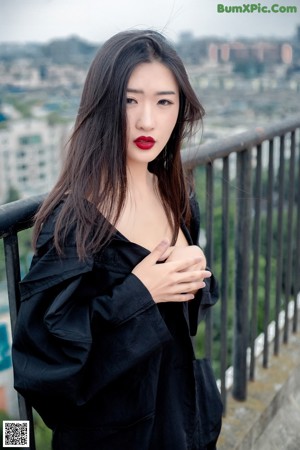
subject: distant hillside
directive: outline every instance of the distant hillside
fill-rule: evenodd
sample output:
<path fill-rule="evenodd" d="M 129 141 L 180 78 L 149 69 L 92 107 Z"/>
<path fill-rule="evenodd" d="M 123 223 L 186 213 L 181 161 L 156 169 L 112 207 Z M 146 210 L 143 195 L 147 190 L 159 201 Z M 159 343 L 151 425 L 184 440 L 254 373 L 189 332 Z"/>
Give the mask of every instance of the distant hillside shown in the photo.
<path fill-rule="evenodd" d="M 65 39 L 55 39 L 46 44 L 30 43 L 22 44 L 8 43 L 0 44 L 0 59 L 8 62 L 20 58 L 27 58 L 41 61 L 45 59 L 56 64 L 66 64 L 79 65 L 89 63 L 92 59 L 100 46 L 89 43 L 75 36 Z"/>

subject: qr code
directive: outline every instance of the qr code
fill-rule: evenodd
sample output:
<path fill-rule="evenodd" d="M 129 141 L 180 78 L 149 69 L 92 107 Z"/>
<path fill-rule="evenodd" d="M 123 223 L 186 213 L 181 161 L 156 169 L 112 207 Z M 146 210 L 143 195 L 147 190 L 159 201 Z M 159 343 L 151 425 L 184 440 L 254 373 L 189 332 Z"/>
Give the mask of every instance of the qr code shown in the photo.
<path fill-rule="evenodd" d="M 29 421 L 12 421 L 6 420 L 8 421 L 3 421 L 3 448 L 12 448 L 16 447 L 27 448 L 29 447 Z"/>

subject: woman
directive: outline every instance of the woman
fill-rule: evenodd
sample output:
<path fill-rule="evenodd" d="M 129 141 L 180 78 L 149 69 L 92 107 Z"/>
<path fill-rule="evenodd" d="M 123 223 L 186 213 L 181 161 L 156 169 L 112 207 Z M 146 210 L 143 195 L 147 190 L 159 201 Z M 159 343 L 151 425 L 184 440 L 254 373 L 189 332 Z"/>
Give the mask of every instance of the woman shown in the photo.
<path fill-rule="evenodd" d="M 201 120 L 204 111 L 191 87 L 181 60 L 167 41 L 158 32 L 138 30 L 119 33 L 106 42 L 96 56 L 88 73 L 75 126 L 62 174 L 36 216 L 34 233 L 35 253 L 30 271 L 21 284 L 22 301 L 14 338 L 13 353 L 16 389 L 29 399 L 49 427 L 53 429 L 53 450 L 157 450 L 214 449 L 220 429 L 222 405 L 208 361 L 196 361 L 190 336 L 195 335 L 200 314 L 215 302 L 213 277 L 206 267 L 205 256 L 197 245 L 199 218 L 196 201 L 185 179 L 180 157 L 181 142 Z"/>

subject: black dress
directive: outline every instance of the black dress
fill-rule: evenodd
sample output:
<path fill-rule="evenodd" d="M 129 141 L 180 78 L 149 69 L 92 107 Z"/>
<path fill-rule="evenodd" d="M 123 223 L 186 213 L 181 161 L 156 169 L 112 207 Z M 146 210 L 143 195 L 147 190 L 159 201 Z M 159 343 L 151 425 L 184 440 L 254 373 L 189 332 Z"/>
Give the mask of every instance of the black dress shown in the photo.
<path fill-rule="evenodd" d="M 216 302 L 214 277 L 208 281 L 206 288 L 201 289 L 192 302 L 156 304 L 143 284 L 131 271 L 150 251 L 128 240 L 118 231 L 103 251 L 88 258 L 83 262 L 77 258 L 73 230 L 69 233 L 63 258 L 57 255 L 52 242 L 54 223 L 59 206 L 43 227 L 29 274 L 21 282 L 22 301 L 13 342 L 13 357 L 15 388 L 30 401 L 53 432 L 53 450 L 213 450 L 220 431 L 222 407 L 219 393 L 208 360 L 195 360 L 191 338 L 196 332 L 199 315 Z M 197 215 L 194 214 L 194 240 L 183 223 L 182 228 L 190 245 L 196 240 Z"/>

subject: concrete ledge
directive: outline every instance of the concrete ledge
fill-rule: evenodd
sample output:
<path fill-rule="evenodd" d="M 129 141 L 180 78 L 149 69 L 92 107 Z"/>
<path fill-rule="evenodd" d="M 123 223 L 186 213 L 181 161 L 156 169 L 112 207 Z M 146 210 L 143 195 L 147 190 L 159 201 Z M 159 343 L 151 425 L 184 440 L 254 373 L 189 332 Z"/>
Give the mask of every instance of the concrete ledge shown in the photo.
<path fill-rule="evenodd" d="M 223 425 L 218 444 L 218 450 L 299 450 L 300 445 L 300 333 L 291 334 L 287 345 L 281 344 L 279 357 L 271 356 L 274 347 L 270 344 L 270 360 L 268 369 L 262 369 L 261 357 L 256 362 L 256 381 L 248 383 L 248 397 L 246 402 L 239 402 L 234 400 L 229 391 L 227 402 L 227 413 L 223 421 Z M 293 433 L 288 432 L 292 425 Z"/>

